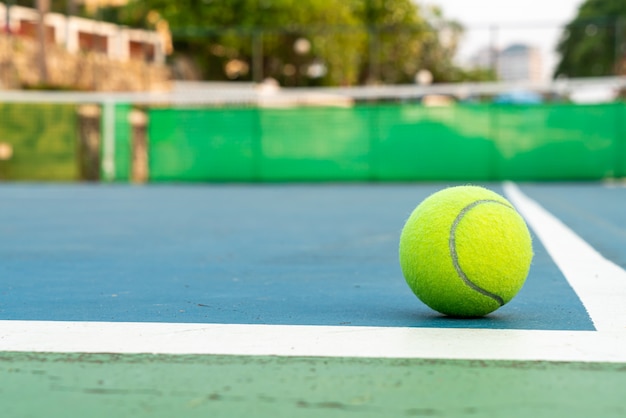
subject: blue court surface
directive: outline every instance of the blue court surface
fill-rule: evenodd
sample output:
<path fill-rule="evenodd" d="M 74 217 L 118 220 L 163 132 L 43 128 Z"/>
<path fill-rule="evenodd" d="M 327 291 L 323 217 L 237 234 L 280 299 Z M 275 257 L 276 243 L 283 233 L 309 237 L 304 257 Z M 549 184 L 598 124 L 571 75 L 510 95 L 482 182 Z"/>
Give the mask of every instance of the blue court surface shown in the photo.
<path fill-rule="evenodd" d="M 500 309 L 481 319 L 452 319 L 431 311 L 412 294 L 401 273 L 398 258 L 399 234 L 411 211 L 428 195 L 452 184 L 182 184 L 137 186 L 102 184 L 2 184 L 0 192 L 0 417 L 132 416 L 145 417 L 322 417 L 438 416 L 513 417 L 622 417 L 626 412 L 624 397 L 626 348 L 626 187 L 621 183 L 504 183 L 481 184 L 507 197 L 527 221 L 532 234 L 535 257 L 522 292 Z"/>
<path fill-rule="evenodd" d="M 486 328 L 542 330 L 594 330 L 594 326 L 581 301 L 535 235 L 534 240 L 535 259 L 523 290 L 512 302 L 485 318 L 460 320 L 443 317 L 419 302 L 405 283 L 400 270 L 397 253 L 399 234 L 409 213 L 427 195 L 447 185 L 179 185 L 142 187 L 94 185 L 16 185 L 0 187 L 0 259 L 1 291 L 0 318 L 5 320 L 150 322 L 403 327 Z M 616 263 L 625 266 L 626 226 L 618 202 L 626 200 L 626 189 L 586 185 L 523 185 L 522 189 L 566 222 Z M 501 184 L 484 185 L 503 194 Z"/>

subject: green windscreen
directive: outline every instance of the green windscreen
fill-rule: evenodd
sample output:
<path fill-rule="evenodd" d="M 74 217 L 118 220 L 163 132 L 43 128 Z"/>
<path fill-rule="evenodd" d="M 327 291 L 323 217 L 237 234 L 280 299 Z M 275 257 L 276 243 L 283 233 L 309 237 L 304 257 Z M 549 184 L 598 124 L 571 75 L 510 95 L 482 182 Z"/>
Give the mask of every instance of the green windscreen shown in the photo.
<path fill-rule="evenodd" d="M 415 103 L 371 103 L 348 106 L 314 106 L 271 108 L 246 106 L 202 107 L 147 107 L 147 167 L 150 181 L 225 181 L 248 182 L 277 181 L 397 181 L 588 180 L 626 176 L 626 103 L 590 105 L 562 104 L 526 105 L 466 104 L 430 107 Z M 103 112 L 99 105 L 92 108 L 68 104 L 0 103 L 0 180 L 98 180 L 129 181 L 132 176 L 136 129 L 128 118 L 134 106 L 128 104 L 116 104 L 112 113 Z M 114 167 L 113 176 L 101 176 L 105 160 Z"/>
<path fill-rule="evenodd" d="M 372 135 L 370 127 L 371 114 L 369 108 L 338 108 L 319 107 L 319 108 L 259 109 L 259 134 L 260 144 L 258 148 L 260 164 L 259 180 L 363 180 L 370 176 L 371 141 Z"/>
<path fill-rule="evenodd" d="M 190 181 L 403 181 L 424 180 L 550 180 L 597 179 L 624 175 L 626 164 L 624 137 L 626 130 L 626 106 L 622 103 L 595 105 L 553 104 L 526 106 L 484 104 L 429 107 L 414 103 L 370 104 L 345 107 L 237 108 L 159 108 L 149 110 L 149 167 L 151 180 Z"/>
<path fill-rule="evenodd" d="M 375 120 L 374 125 L 375 139 L 373 143 L 374 178 L 382 180 L 487 180 L 493 176 L 494 150 L 494 143 L 490 135 L 490 113 L 486 107 L 427 107 L 416 105 L 383 106 L 376 109 L 374 113 Z"/>
<path fill-rule="evenodd" d="M 148 134 L 149 138 L 149 170 L 151 180 L 186 181 L 229 180 L 252 180 L 258 178 L 260 153 L 258 147 L 260 143 L 259 111 L 253 108 L 231 109 L 176 109 L 159 108 L 150 110 Z"/>
<path fill-rule="evenodd" d="M 498 107 L 493 110 L 494 138 L 498 147 L 497 170 L 497 178 L 525 180 L 597 179 L 617 175 L 616 154 L 619 150 L 618 143 L 623 140 L 619 127 L 624 121 L 618 117 L 624 106 L 620 105 L 585 106 L 579 105 L 554 105 L 550 106 L 506 106 Z"/>
<path fill-rule="evenodd" d="M 114 113 L 115 121 L 114 139 L 115 143 L 114 147 L 115 173 L 114 179 L 118 181 L 130 181 L 132 165 L 132 148 L 131 125 L 129 119 L 129 114 L 133 107 L 128 104 L 116 104 Z"/>

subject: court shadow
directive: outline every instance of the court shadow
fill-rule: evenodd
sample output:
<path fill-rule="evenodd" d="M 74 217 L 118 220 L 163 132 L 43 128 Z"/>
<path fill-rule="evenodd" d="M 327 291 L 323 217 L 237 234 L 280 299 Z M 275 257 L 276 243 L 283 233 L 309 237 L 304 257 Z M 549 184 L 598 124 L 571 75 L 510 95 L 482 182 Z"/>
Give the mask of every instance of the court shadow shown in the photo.
<path fill-rule="evenodd" d="M 424 309 L 419 310 L 403 311 L 396 311 L 393 320 L 396 324 L 402 326 L 420 328 L 420 327 L 431 328 L 471 328 L 494 329 L 522 329 L 529 328 L 529 324 L 526 324 L 523 318 L 505 311 L 497 311 L 482 317 L 475 317 L 467 318 L 447 316 L 436 312 Z"/>
<path fill-rule="evenodd" d="M 469 317 L 471 318 L 454 317 L 438 314 L 430 314 L 426 319 L 431 326 L 443 328 L 488 328 L 501 329 L 520 328 L 519 319 L 517 328 L 515 318 L 516 317 L 500 313 L 493 313 L 489 315 L 481 317 Z"/>

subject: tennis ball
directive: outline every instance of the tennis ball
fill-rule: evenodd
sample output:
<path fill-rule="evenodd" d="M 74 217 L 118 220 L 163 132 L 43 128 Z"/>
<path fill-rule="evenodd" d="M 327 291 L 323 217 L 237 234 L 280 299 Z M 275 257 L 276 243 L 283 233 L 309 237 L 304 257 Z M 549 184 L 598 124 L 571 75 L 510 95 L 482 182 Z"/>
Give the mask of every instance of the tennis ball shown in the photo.
<path fill-rule="evenodd" d="M 446 315 L 460 317 L 474 317 L 483 316 L 496 310 L 511 300 L 521 289 L 528 274 L 533 255 L 531 236 L 524 220 L 509 201 L 495 192 L 478 186 L 459 186 L 444 189 L 432 194 L 415 208 L 402 230 L 399 246 L 399 256 L 402 272 L 408 284 L 418 298 L 431 308 Z"/>

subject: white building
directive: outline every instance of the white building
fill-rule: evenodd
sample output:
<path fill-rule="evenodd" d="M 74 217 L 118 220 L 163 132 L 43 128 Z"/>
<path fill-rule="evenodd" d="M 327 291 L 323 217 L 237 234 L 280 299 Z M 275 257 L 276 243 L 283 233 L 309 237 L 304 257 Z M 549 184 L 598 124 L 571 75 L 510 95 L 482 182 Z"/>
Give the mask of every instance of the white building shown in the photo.
<path fill-rule="evenodd" d="M 163 35 L 157 32 L 123 27 L 110 23 L 98 21 L 56 13 L 47 13 L 45 17 L 45 30 L 46 42 L 64 46 L 70 53 L 77 53 L 81 51 L 93 51 L 105 54 L 111 59 L 123 61 L 132 60 L 141 60 L 161 64 L 165 62 L 165 56 L 168 51 L 167 42 Z M 8 31 L 13 35 L 36 39 L 39 19 L 39 13 L 35 9 L 18 6 L 10 6 L 7 23 L 7 8 L 4 3 L 0 3 L 0 23 L 3 31 Z"/>
<path fill-rule="evenodd" d="M 498 78 L 503 81 L 523 81 L 538 82 L 542 81 L 542 62 L 540 50 L 532 46 L 521 44 L 513 44 L 499 52 L 497 62 L 497 70 Z"/>
<path fill-rule="evenodd" d="M 540 82 L 543 78 L 543 64 L 540 50 L 535 47 L 523 44 L 515 43 L 502 50 L 489 47 L 485 47 L 477 51 L 467 60 L 467 64 L 470 68 L 477 69 L 489 69 L 494 68 L 499 79 L 503 81 L 521 81 Z"/>

